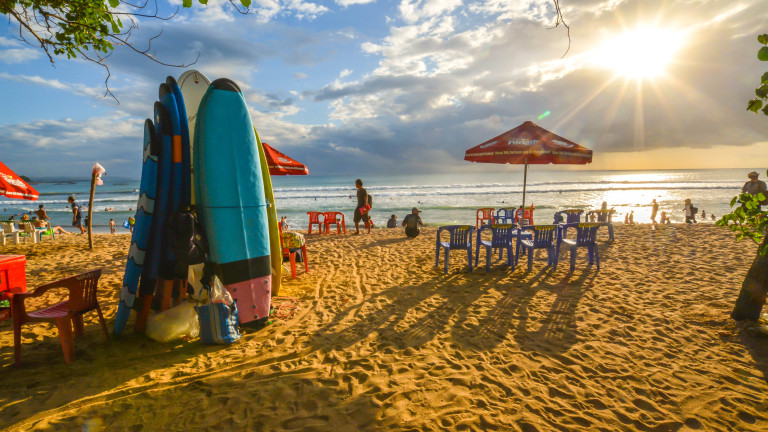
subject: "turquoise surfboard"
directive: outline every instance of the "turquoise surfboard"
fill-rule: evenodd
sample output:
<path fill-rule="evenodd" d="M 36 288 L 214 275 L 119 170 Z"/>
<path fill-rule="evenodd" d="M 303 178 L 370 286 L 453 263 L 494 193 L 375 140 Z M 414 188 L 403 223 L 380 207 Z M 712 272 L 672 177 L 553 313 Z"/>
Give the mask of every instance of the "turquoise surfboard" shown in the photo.
<path fill-rule="evenodd" d="M 158 155 L 160 151 L 160 144 L 152 120 L 146 119 L 144 127 L 143 162 L 139 193 L 139 198 L 136 208 L 134 229 L 132 235 L 115 322 L 114 327 L 114 333 L 118 335 L 122 334 L 134 304 L 140 278 L 145 261 L 152 260 L 152 254 L 149 248 L 150 236 L 155 203 L 157 183 Z"/>
<path fill-rule="evenodd" d="M 218 79 L 211 84 L 201 102 L 197 115 L 193 153 L 196 207 L 204 225 L 210 248 L 209 258 L 218 265 L 223 283 L 237 303 L 240 323 L 267 318 L 269 314 L 271 291 L 270 245 L 267 209 L 258 144 L 246 102 L 237 84 L 227 79 Z"/>

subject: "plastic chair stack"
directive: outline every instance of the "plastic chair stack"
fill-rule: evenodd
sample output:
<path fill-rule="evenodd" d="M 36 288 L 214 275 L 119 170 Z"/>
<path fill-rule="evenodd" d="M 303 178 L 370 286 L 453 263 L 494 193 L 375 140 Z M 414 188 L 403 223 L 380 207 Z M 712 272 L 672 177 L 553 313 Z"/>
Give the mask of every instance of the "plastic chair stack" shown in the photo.
<path fill-rule="evenodd" d="M 443 226 L 438 228 L 436 240 L 436 255 L 435 268 L 439 267 L 439 259 L 441 247 L 445 251 L 444 266 L 444 273 L 447 275 L 449 263 L 449 256 L 450 250 L 466 250 L 469 268 L 470 273 L 472 270 L 472 238 L 475 227 L 468 225 L 453 225 L 451 226 Z M 449 234 L 449 241 L 445 242 L 441 241 L 440 236 L 442 231 L 447 231 Z"/>
<path fill-rule="evenodd" d="M 319 219 L 322 214 L 324 213 L 320 212 L 307 212 L 309 217 L 309 221 L 308 234 L 312 234 L 312 226 L 317 225 L 319 233 L 323 233 L 323 223 Z"/>
<path fill-rule="evenodd" d="M 344 214 L 340 212 L 323 212 L 324 220 L 324 231 L 326 234 L 330 234 L 330 226 L 336 224 L 337 234 L 346 233 L 346 227 Z"/>
<path fill-rule="evenodd" d="M 598 223 L 579 223 L 570 225 L 576 228 L 576 239 L 563 239 L 558 245 L 557 252 L 558 258 L 561 245 L 565 245 L 569 249 L 570 257 L 570 270 L 574 271 L 577 253 L 579 247 L 587 248 L 589 265 L 595 264 L 598 271 L 599 269 L 599 253 L 597 245 L 597 232 L 600 226 Z"/>
<path fill-rule="evenodd" d="M 6 243 L 6 236 L 12 237 L 14 244 L 20 244 L 20 234 L 24 231 L 17 230 L 14 226 L 13 222 L 1 222 L 3 231 L 2 235 L 3 239 L 3 245 L 7 244 Z"/>
<path fill-rule="evenodd" d="M 532 238 L 518 241 L 516 251 L 516 264 L 522 249 L 528 256 L 528 271 L 532 270 L 535 249 L 547 249 L 548 263 L 555 269 L 557 265 L 557 260 L 556 237 L 558 229 L 558 225 L 531 225 L 522 227 L 521 230 L 528 230 L 532 231 Z"/>
<path fill-rule="evenodd" d="M 476 227 L 478 228 L 486 224 L 483 222 L 488 221 L 488 223 L 494 223 L 495 219 L 494 210 L 496 209 L 492 208 L 481 208 L 477 210 L 476 217 Z"/>
<path fill-rule="evenodd" d="M 514 252 L 513 239 L 516 239 L 517 226 L 513 224 L 493 224 L 482 226 L 477 232 L 477 236 L 475 260 L 475 267 L 477 267 L 479 259 L 480 247 L 483 246 L 486 250 L 486 272 L 490 271 L 491 260 L 493 255 L 492 250 L 499 250 L 499 261 L 503 258 L 504 251 L 507 251 L 507 264 L 514 269 L 515 258 L 514 260 Z M 489 228 L 492 233 L 491 241 L 483 240 L 481 236 L 483 231 L 488 230 Z"/>
<path fill-rule="evenodd" d="M 28 322 L 55 322 L 58 329 L 65 362 L 69 363 L 75 360 L 74 345 L 72 331 L 73 324 L 75 336 L 80 336 L 84 334 L 83 314 L 91 311 L 96 310 L 106 338 L 109 339 L 107 328 L 97 298 L 97 286 L 102 270 L 98 269 L 89 272 L 50 283 L 38 287 L 32 292 L 14 294 L 11 299 L 13 320 L 15 361 L 16 365 L 20 364 L 21 346 L 21 326 Z M 37 297 L 54 288 L 65 288 L 68 292 L 68 299 L 49 307 L 31 312 L 27 312 L 24 301 L 29 298 Z"/>
<path fill-rule="evenodd" d="M 531 206 L 524 209 L 515 209 L 515 218 L 514 223 L 520 226 L 523 225 L 534 225 L 533 217 L 533 213 L 535 209 L 533 206 Z"/>

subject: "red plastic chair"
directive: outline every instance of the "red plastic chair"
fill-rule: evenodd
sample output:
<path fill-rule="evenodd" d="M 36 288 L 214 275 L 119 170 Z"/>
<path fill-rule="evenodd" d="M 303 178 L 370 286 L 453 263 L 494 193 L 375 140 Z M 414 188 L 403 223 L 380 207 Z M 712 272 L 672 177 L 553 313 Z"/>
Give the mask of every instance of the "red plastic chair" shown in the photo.
<path fill-rule="evenodd" d="M 476 219 L 476 227 L 478 228 L 486 224 L 482 223 L 487 220 L 491 224 L 495 222 L 495 213 L 494 215 L 495 209 L 493 208 L 481 208 L 477 210 Z"/>
<path fill-rule="evenodd" d="M 517 209 L 515 213 L 515 223 L 519 225 L 521 219 L 526 222 L 527 225 L 534 225 L 533 217 L 533 213 L 535 209 L 532 205 L 530 207 L 523 209 Z"/>
<path fill-rule="evenodd" d="M 325 233 L 328 234 L 330 233 L 330 226 L 335 224 L 337 228 L 337 234 L 346 233 L 346 229 L 345 218 L 344 214 L 340 212 L 327 212 L 322 215 L 324 215 L 324 219 Z M 338 215 L 342 218 L 339 220 Z"/>
<path fill-rule="evenodd" d="M 75 356 L 72 329 L 73 324 L 75 335 L 80 336 L 84 333 L 84 326 L 82 317 L 84 313 L 96 310 L 106 338 L 109 339 L 107 328 L 97 300 L 97 286 L 102 270 L 99 269 L 57 281 L 37 287 L 33 292 L 14 294 L 11 300 L 13 313 L 15 364 L 20 365 L 21 343 L 21 327 L 24 323 L 33 322 L 55 322 L 58 328 L 64 357 L 66 363 L 74 362 Z M 51 289 L 64 288 L 69 292 L 68 299 L 52 306 L 27 313 L 25 306 L 25 299 L 40 296 Z"/>
<path fill-rule="evenodd" d="M 280 240 L 283 258 L 288 258 L 290 263 L 291 269 L 291 275 L 292 279 L 296 279 L 296 252 L 292 251 L 288 248 L 283 246 L 282 229 L 279 224 L 278 226 L 279 228 Z M 308 258 L 306 248 L 306 244 L 301 245 L 302 257 L 304 264 L 306 273 L 310 272 L 309 271 L 308 264 Z"/>
<path fill-rule="evenodd" d="M 317 224 L 319 233 L 323 233 L 323 224 L 319 219 L 320 216 L 324 214 L 325 213 L 319 212 L 306 212 L 309 216 L 309 223 L 308 234 L 311 234 L 313 225 Z"/>

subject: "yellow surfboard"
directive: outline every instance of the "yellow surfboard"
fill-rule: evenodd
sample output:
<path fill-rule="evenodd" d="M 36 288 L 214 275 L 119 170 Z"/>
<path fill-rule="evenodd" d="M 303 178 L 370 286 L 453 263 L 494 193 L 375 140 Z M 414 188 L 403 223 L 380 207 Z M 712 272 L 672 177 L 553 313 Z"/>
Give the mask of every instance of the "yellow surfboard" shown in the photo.
<path fill-rule="evenodd" d="M 268 206 L 267 210 L 269 231 L 271 259 L 272 277 L 272 296 L 278 296 L 281 285 L 283 255 L 279 236 L 278 221 L 271 179 L 265 153 L 257 132 L 254 127 L 254 131 L 257 140 L 265 195 Z"/>

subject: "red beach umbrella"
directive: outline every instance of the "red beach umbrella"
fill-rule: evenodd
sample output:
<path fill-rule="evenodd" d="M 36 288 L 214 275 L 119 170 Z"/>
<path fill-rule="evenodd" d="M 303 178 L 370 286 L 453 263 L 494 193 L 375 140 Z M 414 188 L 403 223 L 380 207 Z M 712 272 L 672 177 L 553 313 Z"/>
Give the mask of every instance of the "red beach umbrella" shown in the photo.
<path fill-rule="evenodd" d="M 0 196 L 5 196 L 10 198 L 30 200 L 33 201 L 38 199 L 39 193 L 5 165 L 0 161 Z"/>
<path fill-rule="evenodd" d="M 530 121 L 526 121 L 517 127 L 474 147 L 466 151 L 464 159 L 472 162 L 506 164 L 525 164 L 523 196 L 523 208 L 525 205 L 525 199 L 528 164 L 586 164 L 592 161 L 592 151 L 545 129 Z"/>
<path fill-rule="evenodd" d="M 262 143 L 265 153 L 270 175 L 309 175 L 309 170 L 305 165 L 287 156 L 281 152 L 275 149 L 264 142 Z"/>

